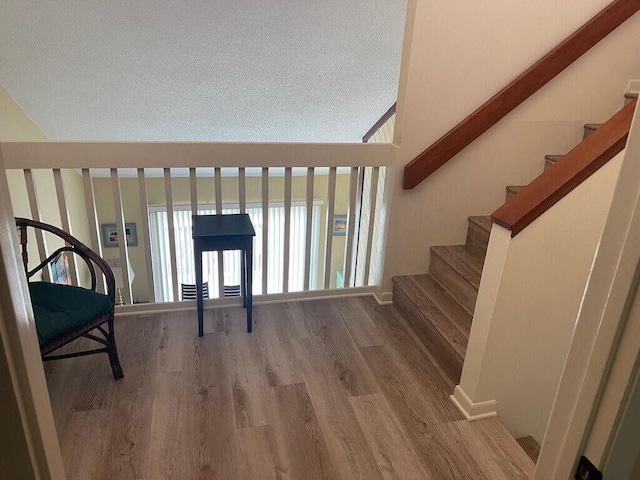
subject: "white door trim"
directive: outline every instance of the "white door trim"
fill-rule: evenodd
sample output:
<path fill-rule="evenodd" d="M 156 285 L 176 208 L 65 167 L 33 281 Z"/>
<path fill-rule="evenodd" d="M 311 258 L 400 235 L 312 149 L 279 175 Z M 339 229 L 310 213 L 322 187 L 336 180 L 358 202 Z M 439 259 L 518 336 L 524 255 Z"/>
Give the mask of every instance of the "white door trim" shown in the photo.
<path fill-rule="evenodd" d="M 7 425 L 1 421 L 3 415 L 19 415 L 22 426 L 21 431 L 8 431 L 0 428 L 0 443 L 15 441 L 27 445 L 30 465 L 16 460 L 7 459 L 7 464 L 0 467 L 7 478 L 33 478 L 47 480 L 64 480 L 65 475 L 40 354 L 27 284 L 19 254 L 16 229 L 2 157 L 0 151 L 0 286 L 0 360 L 3 369 L 9 372 L 7 384 L 2 386 L 12 398 L 13 410 L 0 409 L 0 424 Z"/>

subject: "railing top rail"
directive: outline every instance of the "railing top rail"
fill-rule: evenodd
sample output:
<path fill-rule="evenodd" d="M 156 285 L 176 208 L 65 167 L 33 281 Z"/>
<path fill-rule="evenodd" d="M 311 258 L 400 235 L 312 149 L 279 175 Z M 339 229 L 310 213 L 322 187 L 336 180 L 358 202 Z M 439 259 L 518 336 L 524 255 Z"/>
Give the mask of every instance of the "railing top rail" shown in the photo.
<path fill-rule="evenodd" d="M 323 143 L 319 144 L 303 143 L 192 143 L 170 142 L 166 143 L 152 142 L 5 142 L 0 144 L 0 149 L 6 169 L 69 168 L 141 168 L 220 167 L 298 167 L 387 166 L 391 164 L 394 146 L 389 144 L 373 144 L 351 143 L 337 144 Z"/>
<path fill-rule="evenodd" d="M 640 9 L 640 0 L 615 0 L 566 39 L 525 71 L 484 104 L 439 139 L 404 167 L 403 189 L 412 189 L 483 134 L 510 112 L 522 103 L 634 14 Z"/>
<path fill-rule="evenodd" d="M 610 160 L 624 149 L 630 129 L 637 100 L 633 100 L 608 121 L 562 158 L 560 162 L 545 171 L 510 200 L 493 213 L 492 220 L 497 224 L 510 230 L 512 237 L 516 235 Z"/>

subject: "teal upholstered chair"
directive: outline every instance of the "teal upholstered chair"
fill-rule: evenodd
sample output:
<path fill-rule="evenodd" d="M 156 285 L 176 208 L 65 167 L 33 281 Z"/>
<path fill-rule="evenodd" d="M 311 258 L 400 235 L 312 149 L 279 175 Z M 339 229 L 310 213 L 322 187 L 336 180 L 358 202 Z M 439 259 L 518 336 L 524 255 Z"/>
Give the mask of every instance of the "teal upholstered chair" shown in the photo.
<path fill-rule="evenodd" d="M 114 332 L 115 283 L 114 275 L 105 260 L 69 234 L 54 226 L 28 219 L 16 218 L 16 222 L 20 235 L 23 262 L 28 280 L 47 266 L 63 252 L 69 252 L 78 256 L 86 263 L 91 279 L 91 289 L 76 286 L 44 282 L 30 282 L 29 287 L 34 314 L 38 339 L 43 360 L 55 360 L 97 353 L 107 353 L 115 380 L 122 378 L 123 374 L 118 357 Z M 27 243 L 27 231 L 29 227 L 49 232 L 63 239 L 66 245 L 58 249 L 36 267 L 30 270 L 28 266 Z M 101 344 L 100 348 L 78 352 L 55 354 L 55 351 L 79 337 L 84 337 Z M 106 295 L 96 292 L 97 280 L 96 267 L 100 275 L 104 277 L 107 289 Z"/>

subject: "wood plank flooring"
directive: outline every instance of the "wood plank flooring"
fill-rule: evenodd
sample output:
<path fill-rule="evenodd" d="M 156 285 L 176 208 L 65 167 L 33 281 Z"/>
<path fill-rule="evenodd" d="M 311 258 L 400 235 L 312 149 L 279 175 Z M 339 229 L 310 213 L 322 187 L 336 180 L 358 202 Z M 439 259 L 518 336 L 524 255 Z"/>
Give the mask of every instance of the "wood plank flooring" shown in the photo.
<path fill-rule="evenodd" d="M 106 356 L 92 356 L 47 363 L 45 369 L 68 479 L 121 479 L 132 480 L 185 479 L 274 479 L 387 480 L 530 479 L 535 466 L 496 418 L 468 424 L 447 399 L 454 387 L 433 361 L 394 306 L 379 306 L 368 297 L 255 306 L 255 331 L 247 335 L 242 308 L 205 311 L 205 336 L 197 338 L 195 313 L 165 314 L 149 317 L 125 317 L 116 319 L 116 334 L 125 377 L 119 382 L 113 381 Z"/>

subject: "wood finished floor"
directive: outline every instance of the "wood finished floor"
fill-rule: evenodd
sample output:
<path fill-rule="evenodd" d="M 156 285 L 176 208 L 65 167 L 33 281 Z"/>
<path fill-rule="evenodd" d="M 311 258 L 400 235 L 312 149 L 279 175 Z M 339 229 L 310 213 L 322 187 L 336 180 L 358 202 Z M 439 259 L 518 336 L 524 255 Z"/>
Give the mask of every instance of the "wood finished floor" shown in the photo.
<path fill-rule="evenodd" d="M 47 363 L 45 369 L 68 479 L 123 479 L 130 480 L 185 479 L 361 479 L 368 480 L 527 479 L 533 474 L 533 464 L 496 418 L 467 423 L 447 399 L 453 388 L 392 306 L 379 306 L 370 297 L 301 302 L 254 307 L 255 331 L 247 335 L 242 308 L 205 311 L 205 336 L 197 338 L 195 315 L 185 313 L 116 319 L 116 335 L 125 378 L 113 382 L 106 356 L 97 355 Z"/>

